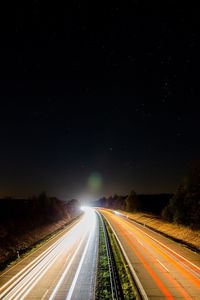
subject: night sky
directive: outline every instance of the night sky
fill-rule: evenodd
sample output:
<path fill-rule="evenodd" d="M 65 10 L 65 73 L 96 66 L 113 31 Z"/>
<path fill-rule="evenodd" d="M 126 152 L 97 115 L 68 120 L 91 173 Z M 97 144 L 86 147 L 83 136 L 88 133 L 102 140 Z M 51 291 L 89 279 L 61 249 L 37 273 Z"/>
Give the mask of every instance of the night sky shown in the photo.
<path fill-rule="evenodd" d="M 192 5 L 192 1 L 185 4 L 181 1 L 108 1 L 104 2 L 88 1 L 66 1 L 66 5 L 55 2 L 36 1 L 17 2 L 12 9 L 8 7 L 2 11 L 0 51 L 0 196 L 26 197 L 44 191 L 50 195 L 65 199 L 77 198 L 92 199 L 117 193 L 126 195 L 132 188 L 138 193 L 174 192 L 185 173 L 190 162 L 200 158 L 200 140 L 199 136 L 200 122 L 198 105 L 199 95 L 199 52 L 197 46 L 199 35 L 199 16 L 197 8 Z"/>

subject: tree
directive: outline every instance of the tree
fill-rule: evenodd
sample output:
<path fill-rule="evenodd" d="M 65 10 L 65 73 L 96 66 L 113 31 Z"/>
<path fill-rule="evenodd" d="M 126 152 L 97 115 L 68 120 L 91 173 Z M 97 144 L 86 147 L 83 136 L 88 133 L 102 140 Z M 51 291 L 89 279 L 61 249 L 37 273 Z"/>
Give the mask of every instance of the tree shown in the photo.
<path fill-rule="evenodd" d="M 163 209 L 162 215 L 166 220 L 175 222 L 176 223 L 183 224 L 189 226 L 193 228 L 200 228 L 200 161 L 193 163 L 190 169 L 188 176 L 184 178 L 184 183 L 179 186 L 176 193 L 170 200 L 169 204 Z"/>
<path fill-rule="evenodd" d="M 133 189 L 127 197 L 126 196 L 125 203 L 125 210 L 128 212 L 135 211 L 139 209 L 139 203 L 138 198 L 134 190 Z"/>

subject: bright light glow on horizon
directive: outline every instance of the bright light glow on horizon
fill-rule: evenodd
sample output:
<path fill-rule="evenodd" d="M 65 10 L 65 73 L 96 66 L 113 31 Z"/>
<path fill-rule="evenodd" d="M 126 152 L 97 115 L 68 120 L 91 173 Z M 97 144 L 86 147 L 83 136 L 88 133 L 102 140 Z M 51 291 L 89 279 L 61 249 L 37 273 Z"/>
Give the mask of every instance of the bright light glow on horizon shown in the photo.
<path fill-rule="evenodd" d="M 81 210 L 85 212 L 87 212 L 92 209 L 90 206 L 81 206 Z"/>
<path fill-rule="evenodd" d="M 95 199 L 96 201 L 95 197 L 94 197 L 91 195 L 85 195 L 77 198 L 80 200 L 81 206 L 89 206 L 90 204 L 91 202 L 92 204 Z"/>

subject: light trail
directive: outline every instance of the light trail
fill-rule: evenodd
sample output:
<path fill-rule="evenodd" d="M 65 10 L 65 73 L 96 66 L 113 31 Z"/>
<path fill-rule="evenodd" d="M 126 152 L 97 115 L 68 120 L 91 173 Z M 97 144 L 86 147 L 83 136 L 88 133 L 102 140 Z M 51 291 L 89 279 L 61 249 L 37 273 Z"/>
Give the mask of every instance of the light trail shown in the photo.
<path fill-rule="evenodd" d="M 85 236 L 81 241 L 81 242 L 74 253 L 68 265 L 67 266 L 67 267 L 60 278 L 56 286 L 53 291 L 53 292 L 49 298 L 49 300 L 53 300 L 59 289 L 62 283 L 70 268 L 79 250 L 82 245 L 82 241 L 83 243 Z"/>
<path fill-rule="evenodd" d="M 0 292 L 8 285 L 13 281 L 15 280 L 15 278 L 28 268 L 29 268 L 31 264 L 32 264 L 37 260 L 43 256 L 51 247 L 55 247 L 57 243 L 61 242 L 65 237 L 64 235 L 63 237 L 63 232 L 59 232 L 61 233 L 56 234 L 56 236 L 50 239 L 51 243 L 54 239 L 55 241 L 56 242 L 47 249 L 48 250 L 43 251 L 41 255 L 40 255 L 30 263 L 25 266 L 27 267 L 25 267 L 8 281 L 3 285 L 0 288 Z M 3 277 L 13 269 L 17 268 L 15 267 L 17 266 L 23 262 L 25 265 L 25 262 L 29 256 L 26 256 L 26 257 L 22 259 L 17 263 L 13 266 L 11 267 L 6 271 L 5 271 L 0 275 L 0 279 Z M 67 225 L 67 230 L 66 234 L 68 234 L 68 231 L 79 221 L 77 221 L 72 224 L 68 226 Z M 44 245 L 34 251 L 34 254 L 38 254 L 37 253 Z M 61 236 L 61 238 L 58 237 Z"/>
<path fill-rule="evenodd" d="M 80 258 L 80 262 L 78 270 L 75 277 L 78 276 L 80 270 L 87 250 L 91 235 L 94 230 L 96 220 L 94 211 L 88 210 L 77 224 L 76 224 L 62 237 L 58 240 L 41 254 L 37 257 L 32 260 L 28 265 L 21 270 L 4 284 L 0 289 L 1 293 L 0 295 L 0 299 L 7 300 L 22 300 L 29 296 L 29 294 L 33 291 L 36 285 L 40 284 L 40 280 L 43 280 L 48 272 L 54 265 L 58 260 L 62 259 L 66 265 L 66 267 L 57 282 L 52 292 L 50 288 L 48 287 L 41 297 L 41 299 L 45 299 L 51 292 L 49 299 L 53 299 L 58 291 L 63 280 L 69 271 L 74 261 L 74 260 L 78 258 L 77 254 L 80 253 L 81 246 L 82 248 L 85 242 L 86 244 L 84 254 Z M 75 280 L 73 284 L 75 287 Z"/>
<path fill-rule="evenodd" d="M 94 230 L 95 226 L 94 226 L 92 231 L 90 231 L 90 236 L 89 234 L 88 240 L 83 253 L 78 267 L 72 283 L 70 287 L 70 289 L 67 296 L 66 300 L 70 300 L 72 297 L 73 292 L 75 288 L 76 283 L 81 270 L 81 268 L 87 252 L 91 239 L 92 235 L 94 234 Z M 90 220 L 91 223 L 95 223 L 96 226 L 96 217 L 95 219 L 93 214 L 93 220 Z"/>
<path fill-rule="evenodd" d="M 163 246 L 164 244 L 160 242 L 156 239 L 152 237 L 151 237 L 143 231 L 141 229 L 136 230 L 135 227 L 130 225 L 131 223 L 125 220 L 124 219 L 124 224 L 133 231 L 135 236 L 136 235 L 140 237 L 142 239 L 158 253 L 164 258 L 170 262 L 175 268 L 179 270 L 180 274 L 181 274 L 187 278 L 187 280 L 189 280 L 193 282 L 193 285 L 194 283 L 198 289 L 200 285 L 200 283 L 199 278 L 195 276 L 197 274 L 194 274 L 193 269 L 191 273 L 188 269 L 188 266 L 183 264 L 183 256 L 181 262 L 178 262 L 177 259 L 178 255 L 175 256 L 177 257 L 172 257 L 169 252 L 164 251 L 160 248 L 157 246 L 159 245 Z M 166 246 L 164 248 L 170 251 L 170 248 Z M 144 235 L 145 234 L 148 238 L 145 238 Z M 153 243 L 150 241 L 153 240 Z M 174 251 L 171 253 L 175 253 Z M 198 269 L 197 265 L 196 268 L 197 269 Z M 188 260 L 185 261 L 189 262 Z M 192 264 L 193 266 L 195 265 L 193 264 Z"/>
<path fill-rule="evenodd" d="M 47 249 L 44 251 L 30 263 L 14 276 L 3 285 L 0 288 L 0 292 L 4 290 L 4 292 L 0 294 L 0 299 L 2 298 L 4 294 L 8 292 L 10 290 L 27 275 L 29 274 L 31 270 L 35 268 L 53 251 L 66 239 L 67 239 L 69 234 L 70 234 L 70 231 L 69 231 L 52 245 Z M 7 272 L 3 273 L 0 278 L 9 272 L 9 269 Z M 8 286 L 10 286 L 6 289 L 4 289 Z M 70 229 L 73 230 L 74 228 Z"/>
<path fill-rule="evenodd" d="M 190 261 L 186 258 L 181 255 L 161 242 L 145 232 L 139 228 L 138 229 L 140 232 L 141 230 L 141 233 L 145 235 L 149 238 L 154 241 L 161 246 L 167 250 L 177 258 L 179 259 L 179 261 L 186 265 L 188 264 L 191 270 L 192 269 L 194 271 L 200 276 L 200 267 L 199 267 Z M 137 225 L 142 227 L 143 226 L 137 223 Z M 128 222 L 134 223 L 135 222 L 131 220 L 131 221 Z"/>
<path fill-rule="evenodd" d="M 200 284 L 199 278 L 196 277 L 199 267 L 197 266 L 177 253 L 152 236 L 141 229 L 132 222 L 121 216 L 103 209 L 102 212 L 107 219 L 111 222 L 113 228 L 114 225 L 115 234 L 119 234 L 125 239 L 132 250 L 158 287 L 165 298 L 170 299 L 177 299 L 178 292 L 181 298 L 182 299 L 194 299 L 189 292 L 192 288 L 192 294 L 198 295 Z M 190 281 L 192 285 L 188 287 L 189 290 L 185 287 L 185 280 Z M 124 243 L 124 240 L 119 240 L 123 243 Z M 179 257 L 181 261 L 177 261 Z M 176 277 L 178 273 L 180 277 Z M 163 260 L 168 263 L 163 263 Z M 196 273 L 193 272 L 195 268 Z M 176 289 L 177 293 L 174 293 Z"/>

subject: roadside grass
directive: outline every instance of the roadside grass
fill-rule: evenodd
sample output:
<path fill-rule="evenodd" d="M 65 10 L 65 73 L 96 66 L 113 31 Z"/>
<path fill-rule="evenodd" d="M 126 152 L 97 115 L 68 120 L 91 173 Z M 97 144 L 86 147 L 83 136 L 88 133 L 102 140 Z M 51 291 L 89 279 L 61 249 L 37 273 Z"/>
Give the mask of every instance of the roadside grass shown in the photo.
<path fill-rule="evenodd" d="M 112 295 L 110 279 L 109 263 L 108 262 L 107 252 L 105 239 L 103 227 L 101 220 L 99 216 L 99 242 L 98 261 L 97 272 L 96 283 L 95 296 L 95 300 L 106 299 L 112 299 Z"/>
<path fill-rule="evenodd" d="M 19 262 L 19 261 L 32 253 L 38 249 L 42 246 L 47 242 L 55 237 L 63 230 L 65 229 L 79 218 L 81 216 L 77 216 L 69 221 L 65 224 L 58 228 L 54 231 L 48 234 L 43 238 L 37 241 L 33 244 L 29 245 L 29 244 L 24 242 L 21 248 L 18 250 L 19 255 L 18 257 L 17 251 L 15 247 L 13 247 L 13 252 L 17 253 L 4 262 L 0 264 L 0 272 L 4 271 L 9 268 L 13 266 Z"/>
<path fill-rule="evenodd" d="M 124 211 L 120 211 L 121 213 L 138 222 L 155 230 L 165 234 L 166 235 L 187 245 L 200 251 L 200 230 L 193 230 L 188 227 L 182 225 L 171 223 L 168 222 L 156 216 L 150 214 L 139 212 L 132 213 L 128 213 Z"/>
<path fill-rule="evenodd" d="M 116 239 L 114 234 L 105 218 L 103 217 L 108 233 L 116 264 L 117 264 L 117 268 L 121 285 L 124 297 L 125 300 L 136 299 L 137 299 L 135 286 L 134 286 L 133 282 L 132 277 L 127 264 Z"/>

